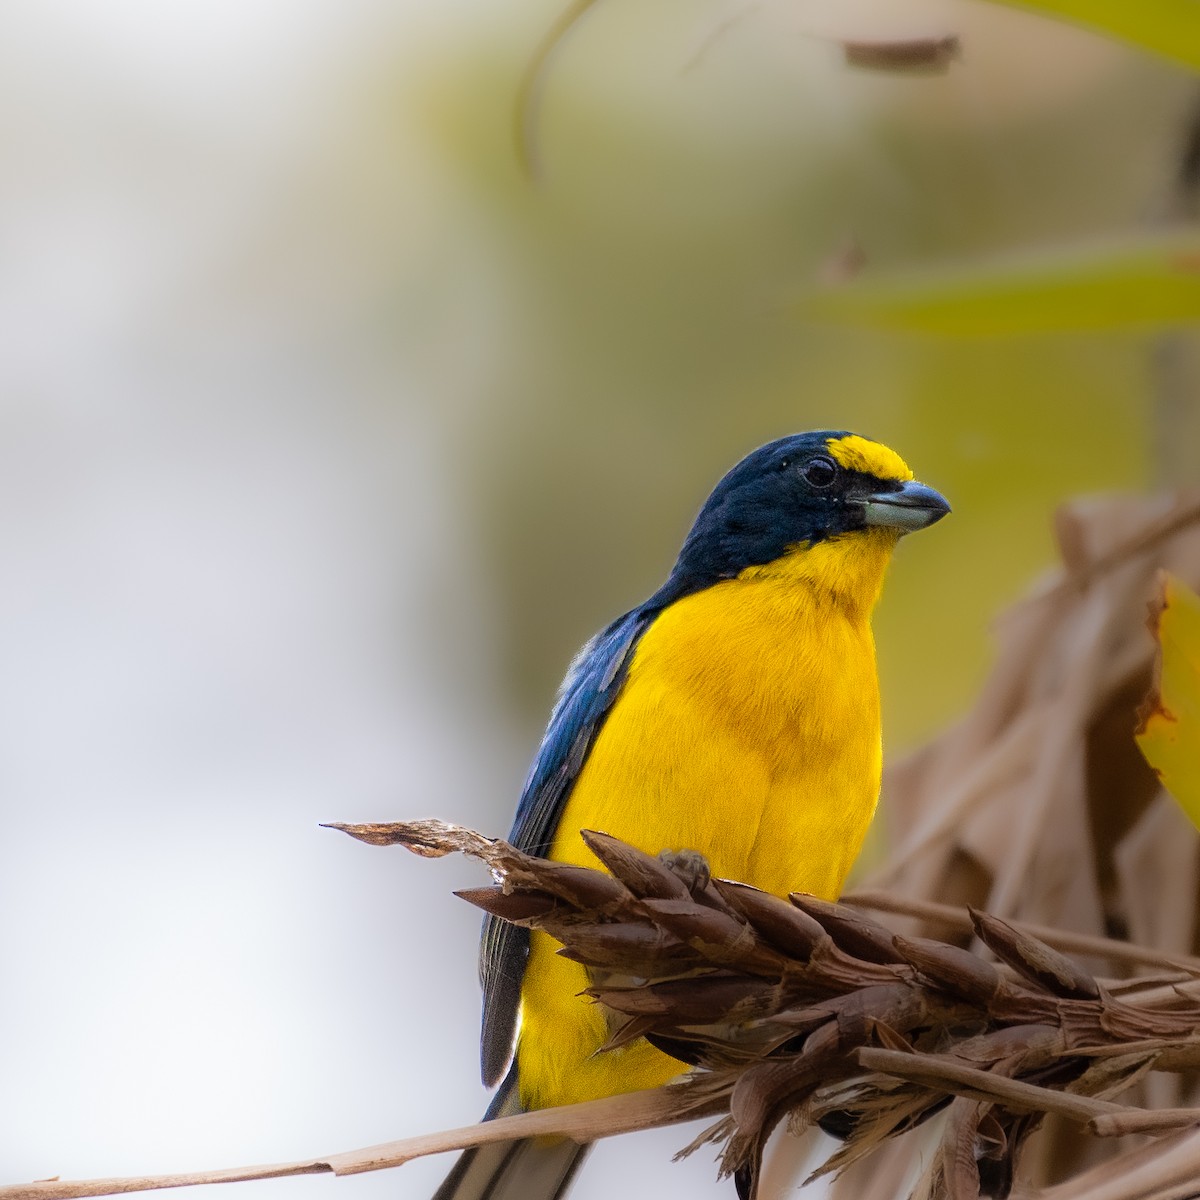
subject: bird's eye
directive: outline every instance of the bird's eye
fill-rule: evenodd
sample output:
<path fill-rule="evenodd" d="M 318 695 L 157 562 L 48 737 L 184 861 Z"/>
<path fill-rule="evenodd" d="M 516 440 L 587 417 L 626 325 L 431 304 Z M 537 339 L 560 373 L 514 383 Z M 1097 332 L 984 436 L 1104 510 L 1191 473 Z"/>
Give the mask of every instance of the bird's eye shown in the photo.
<path fill-rule="evenodd" d="M 805 465 L 802 473 L 805 480 L 810 486 L 816 489 L 825 489 L 833 484 L 838 474 L 838 468 L 832 460 L 822 455 L 813 459 Z"/>

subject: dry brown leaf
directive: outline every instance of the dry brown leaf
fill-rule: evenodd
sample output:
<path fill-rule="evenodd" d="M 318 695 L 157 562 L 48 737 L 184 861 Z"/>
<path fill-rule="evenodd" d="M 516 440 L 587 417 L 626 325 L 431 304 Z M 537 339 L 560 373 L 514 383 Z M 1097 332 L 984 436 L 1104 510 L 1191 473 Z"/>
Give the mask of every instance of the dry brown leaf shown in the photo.
<path fill-rule="evenodd" d="M 850 40 L 842 42 L 846 63 L 851 66 L 886 71 L 944 71 L 959 54 L 961 47 L 959 38 L 953 34 L 902 39 Z"/>

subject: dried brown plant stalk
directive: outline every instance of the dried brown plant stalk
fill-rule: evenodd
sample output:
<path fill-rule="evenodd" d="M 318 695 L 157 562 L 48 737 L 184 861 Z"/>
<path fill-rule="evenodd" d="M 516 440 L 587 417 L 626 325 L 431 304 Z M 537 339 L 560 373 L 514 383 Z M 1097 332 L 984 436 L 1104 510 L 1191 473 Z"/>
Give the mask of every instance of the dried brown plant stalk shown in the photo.
<path fill-rule="evenodd" d="M 426 855 L 461 850 L 484 860 L 500 882 L 459 894 L 491 914 L 550 934 L 594 975 L 590 994 L 610 1012 L 610 1048 L 642 1036 L 696 1069 L 672 1091 L 680 1119 L 719 1105 L 725 1114 L 692 1144 L 720 1143 L 722 1172 L 738 1175 L 743 1192 L 756 1196 L 766 1139 L 785 1117 L 796 1131 L 816 1124 L 842 1137 L 841 1146 L 815 1174 L 839 1171 L 946 1109 L 931 1193 L 956 1198 L 1009 1194 L 1021 1145 L 1049 1113 L 1073 1122 L 1097 1136 L 1171 1132 L 1200 1123 L 1200 1109 L 1150 1110 L 1112 1100 L 1150 1071 L 1186 1071 L 1200 1065 L 1200 962 L 1174 956 L 1142 955 L 1157 972 L 1142 989 L 1106 984 L 1026 929 L 973 909 L 966 913 L 983 953 L 932 939 L 896 935 L 854 907 L 795 894 L 787 901 L 738 883 L 712 878 L 694 855 L 654 858 L 602 833 L 585 832 L 585 841 L 610 873 L 548 862 L 458 827 L 422 823 L 336 827 L 371 844 L 400 844 Z"/>

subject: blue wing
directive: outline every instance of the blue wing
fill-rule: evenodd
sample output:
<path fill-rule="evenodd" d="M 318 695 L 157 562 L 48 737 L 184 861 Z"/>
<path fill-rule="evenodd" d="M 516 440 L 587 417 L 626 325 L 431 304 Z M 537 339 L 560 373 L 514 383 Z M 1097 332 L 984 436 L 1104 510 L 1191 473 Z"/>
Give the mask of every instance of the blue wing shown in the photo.
<path fill-rule="evenodd" d="M 619 618 L 590 641 L 573 661 L 561 688 L 546 731 L 524 787 L 509 840 L 511 844 L 530 854 L 544 857 L 549 853 L 565 803 L 595 738 L 624 681 L 634 649 L 658 609 L 645 605 Z M 481 1071 L 486 1087 L 500 1079 L 512 1056 L 522 981 L 530 947 L 530 931 L 489 917 L 484 920 L 480 953 L 480 976 L 483 993 L 483 1015 L 481 1037 Z"/>

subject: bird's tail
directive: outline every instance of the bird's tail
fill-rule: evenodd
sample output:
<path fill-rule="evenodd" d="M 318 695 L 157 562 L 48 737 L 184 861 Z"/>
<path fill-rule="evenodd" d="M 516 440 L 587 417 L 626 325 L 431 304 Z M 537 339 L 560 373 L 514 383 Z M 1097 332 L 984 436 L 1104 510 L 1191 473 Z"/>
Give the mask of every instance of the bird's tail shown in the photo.
<path fill-rule="evenodd" d="M 589 1144 L 579 1144 L 567 1139 L 532 1138 L 487 1144 L 465 1150 L 431 1200 L 561 1200 L 566 1194 L 577 1171 L 590 1148 Z M 521 1112 L 515 1062 L 497 1092 L 483 1119 L 488 1120 Z"/>

